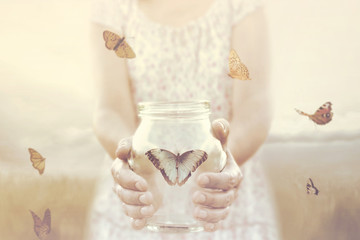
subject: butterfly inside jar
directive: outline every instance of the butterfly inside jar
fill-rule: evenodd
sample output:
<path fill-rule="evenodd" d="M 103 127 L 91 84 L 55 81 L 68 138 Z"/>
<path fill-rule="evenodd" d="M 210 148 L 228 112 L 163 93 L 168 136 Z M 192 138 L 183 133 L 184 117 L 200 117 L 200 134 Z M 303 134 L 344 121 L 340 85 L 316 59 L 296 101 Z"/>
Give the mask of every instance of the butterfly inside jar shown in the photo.
<path fill-rule="evenodd" d="M 134 171 L 144 175 L 150 176 L 156 172 L 160 172 L 162 177 L 168 184 L 172 186 L 176 185 L 181 186 L 187 182 L 190 177 L 205 171 L 218 172 L 222 170 L 226 161 L 226 155 L 222 148 L 220 141 L 213 137 L 206 126 L 203 130 L 199 125 L 192 123 L 184 123 L 183 128 L 177 128 L 171 123 L 163 123 L 160 130 L 158 126 L 149 126 L 143 125 L 145 129 L 139 129 L 143 133 L 140 138 L 133 138 L 133 146 L 132 157 L 129 161 L 129 165 Z"/>

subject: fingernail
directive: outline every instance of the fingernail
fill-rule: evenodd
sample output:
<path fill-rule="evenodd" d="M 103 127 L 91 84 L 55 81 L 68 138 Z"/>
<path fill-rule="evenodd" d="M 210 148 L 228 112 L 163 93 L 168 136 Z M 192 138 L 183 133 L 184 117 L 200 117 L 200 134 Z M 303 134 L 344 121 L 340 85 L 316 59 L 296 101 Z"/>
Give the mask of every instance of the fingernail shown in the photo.
<path fill-rule="evenodd" d="M 117 149 L 121 148 L 127 145 L 127 141 L 123 140 L 121 140 L 118 144 Z"/>
<path fill-rule="evenodd" d="M 141 191 L 145 191 L 146 190 L 146 186 L 145 185 L 142 181 L 137 181 L 139 182 L 136 182 L 135 186 L 137 189 L 137 190 Z"/>
<path fill-rule="evenodd" d="M 209 184 L 210 181 L 208 177 L 206 176 L 202 176 L 201 178 L 200 176 L 199 182 L 201 185 L 205 185 Z"/>
<path fill-rule="evenodd" d="M 197 216 L 200 218 L 202 218 L 202 219 L 207 217 L 207 212 L 203 210 L 198 210 Z"/>
<path fill-rule="evenodd" d="M 225 134 L 225 129 L 226 131 L 225 126 L 220 120 L 219 122 L 218 122 L 222 129 Z"/>
<path fill-rule="evenodd" d="M 116 179 L 120 179 L 120 173 L 116 173 L 115 176 Z"/>
<path fill-rule="evenodd" d="M 136 227 L 140 227 L 142 225 L 142 221 L 137 219 L 138 220 L 134 220 L 134 224 Z"/>
<path fill-rule="evenodd" d="M 215 225 L 211 223 L 207 223 L 205 227 L 207 231 L 208 230 L 209 231 L 213 231 L 215 229 Z"/>
<path fill-rule="evenodd" d="M 148 206 L 146 206 L 141 208 L 140 213 L 141 211 L 141 214 L 146 216 L 151 215 L 154 209 L 152 205 Z"/>
<path fill-rule="evenodd" d="M 204 203 L 206 200 L 206 196 L 205 195 L 201 193 L 197 193 L 197 195 L 195 199 L 196 203 Z"/>
<path fill-rule="evenodd" d="M 150 199 L 146 194 L 142 194 L 139 198 L 139 201 L 144 204 L 150 204 L 151 203 Z"/>

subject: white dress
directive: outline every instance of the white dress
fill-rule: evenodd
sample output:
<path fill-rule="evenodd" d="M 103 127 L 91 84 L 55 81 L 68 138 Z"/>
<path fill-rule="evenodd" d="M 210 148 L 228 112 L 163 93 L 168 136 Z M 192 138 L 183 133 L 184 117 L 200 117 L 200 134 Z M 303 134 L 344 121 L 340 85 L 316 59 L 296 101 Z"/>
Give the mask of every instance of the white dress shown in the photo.
<path fill-rule="evenodd" d="M 214 0 L 211 6 L 203 16 L 187 23 L 182 27 L 176 27 L 166 26 L 152 21 L 145 16 L 138 7 L 137 0 L 96 0 L 92 21 L 104 25 L 104 30 L 108 29 L 130 37 L 128 41 L 136 54 L 136 58 L 127 61 L 134 99 L 136 103 L 140 101 L 206 99 L 210 100 L 214 119 L 221 117 L 229 119 L 231 115 L 232 84 L 234 80 L 228 77 L 228 58 L 232 28 L 235 24 L 259 5 L 259 0 Z M 231 207 L 232 211 L 223 224 L 223 229 L 210 233 L 206 232 L 182 234 L 164 234 L 151 232 L 146 229 L 140 230 L 133 230 L 130 225 L 129 217 L 124 215 L 120 201 L 112 190 L 113 182 L 110 172 L 111 160 L 107 159 L 105 175 L 99 183 L 90 217 L 89 232 L 88 239 L 104 240 L 115 239 L 221 239 L 272 240 L 279 239 L 271 200 L 267 191 L 266 182 L 260 166 L 254 158 L 250 160 L 241 168 L 244 176 L 237 200 Z"/>

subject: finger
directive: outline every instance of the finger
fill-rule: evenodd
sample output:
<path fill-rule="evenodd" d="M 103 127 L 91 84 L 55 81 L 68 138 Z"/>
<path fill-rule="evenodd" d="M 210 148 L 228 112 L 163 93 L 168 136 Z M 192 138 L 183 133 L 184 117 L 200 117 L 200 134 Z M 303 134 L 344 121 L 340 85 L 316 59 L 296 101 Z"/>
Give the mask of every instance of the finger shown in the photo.
<path fill-rule="evenodd" d="M 126 164 L 128 163 L 124 163 L 119 159 L 115 159 L 112 165 L 111 170 L 114 180 L 117 183 L 122 187 L 128 189 L 143 192 L 147 190 L 147 184 L 144 178 L 143 178 L 131 170 L 130 170 L 128 165 Z"/>
<path fill-rule="evenodd" d="M 116 155 L 119 159 L 127 161 L 130 155 L 132 143 L 132 138 L 123 138 L 119 143 L 116 150 Z"/>
<path fill-rule="evenodd" d="M 214 136 L 222 143 L 222 145 L 226 144 L 228 135 L 229 135 L 229 123 L 227 120 L 223 119 L 217 119 L 212 122 L 212 128 Z"/>
<path fill-rule="evenodd" d="M 240 184 L 242 177 L 242 175 L 240 171 L 236 171 L 230 172 L 222 171 L 224 172 L 216 173 L 210 172 L 202 173 L 198 178 L 198 184 L 200 187 L 212 189 L 217 189 L 225 191 L 227 191 L 233 188 L 235 188 Z"/>
<path fill-rule="evenodd" d="M 149 205 L 153 203 L 153 198 L 151 193 L 149 192 L 143 192 L 135 191 L 127 189 L 121 187 L 117 184 L 115 184 L 114 191 L 118 196 L 123 203 L 130 205 L 136 205 L 140 206 Z"/>
<path fill-rule="evenodd" d="M 141 219 L 147 217 L 149 217 L 153 215 L 155 211 L 155 209 L 152 205 L 144 206 L 137 206 L 125 204 L 123 204 L 124 213 L 128 216 L 135 219 Z"/>
<path fill-rule="evenodd" d="M 204 188 L 217 189 L 226 191 L 232 188 L 237 188 L 242 180 L 243 176 L 239 167 L 236 163 L 230 151 L 228 150 L 226 151 L 227 155 L 227 160 L 226 164 L 224 168 L 221 172 L 208 172 L 200 174 L 197 180 L 199 186 Z"/>
<path fill-rule="evenodd" d="M 143 229 L 141 228 L 145 227 L 146 223 L 146 218 L 141 218 L 143 219 L 132 219 L 132 223 L 131 224 L 133 229 L 138 230 Z"/>
<path fill-rule="evenodd" d="M 205 223 L 204 226 L 204 230 L 207 232 L 213 232 L 221 228 L 222 224 L 221 220 L 220 222 L 214 223 Z"/>
<path fill-rule="evenodd" d="M 216 223 L 220 221 L 225 219 L 228 215 L 230 211 L 229 212 L 229 208 L 215 209 L 199 207 L 196 207 L 194 211 L 194 216 L 195 218 L 205 222 L 214 223 Z"/>
<path fill-rule="evenodd" d="M 235 198 L 235 193 L 234 189 L 229 191 L 223 192 L 208 192 L 204 191 L 200 192 L 201 191 L 196 191 L 193 196 L 193 202 L 202 206 L 210 208 L 225 208 L 230 206 L 233 202 Z"/>

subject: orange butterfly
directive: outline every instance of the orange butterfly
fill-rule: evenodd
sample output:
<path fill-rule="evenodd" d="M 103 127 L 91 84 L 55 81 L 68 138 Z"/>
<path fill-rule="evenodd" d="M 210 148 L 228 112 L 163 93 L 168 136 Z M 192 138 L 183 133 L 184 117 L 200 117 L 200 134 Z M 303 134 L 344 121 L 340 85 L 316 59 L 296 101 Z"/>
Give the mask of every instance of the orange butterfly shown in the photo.
<path fill-rule="evenodd" d="M 45 159 L 47 158 L 42 157 L 42 155 L 35 150 L 31 148 L 28 149 L 28 150 L 30 154 L 30 159 L 34 168 L 38 170 L 40 175 L 43 174 L 45 167 Z"/>
<path fill-rule="evenodd" d="M 229 56 L 229 68 L 230 72 L 228 75 L 233 78 L 235 78 L 241 80 L 251 80 L 251 78 L 249 76 L 249 72 L 246 66 L 241 61 L 234 49 L 231 49 Z"/>
<path fill-rule="evenodd" d="M 112 32 L 106 30 L 106 31 L 103 32 L 103 37 L 105 41 L 105 45 L 107 49 L 112 50 L 114 50 L 118 57 L 119 56 L 121 58 L 135 58 L 136 56 L 132 49 L 127 43 L 125 40 L 125 37 L 121 37 L 118 35 Z"/>
<path fill-rule="evenodd" d="M 48 239 L 51 229 L 51 214 L 49 209 L 46 209 L 45 213 L 42 221 L 35 213 L 30 210 L 31 213 L 33 218 L 34 224 L 34 230 L 39 239 L 42 240 Z"/>
<path fill-rule="evenodd" d="M 322 125 L 324 125 L 331 121 L 333 116 L 333 113 L 331 112 L 332 108 L 331 109 L 332 104 L 331 102 L 327 102 L 321 106 L 315 113 L 311 115 L 297 109 L 295 109 L 298 113 L 302 115 L 307 116 L 313 121 L 317 124 Z"/>
<path fill-rule="evenodd" d="M 179 153 L 176 155 L 168 150 L 156 148 L 157 149 L 152 149 L 144 153 L 157 169 L 159 169 L 165 179 L 169 185 L 173 185 L 177 184 L 180 186 L 184 184 L 188 180 L 191 175 L 191 172 L 194 172 L 208 157 L 207 153 L 201 150 L 191 150 L 184 153 L 180 155 Z"/>

